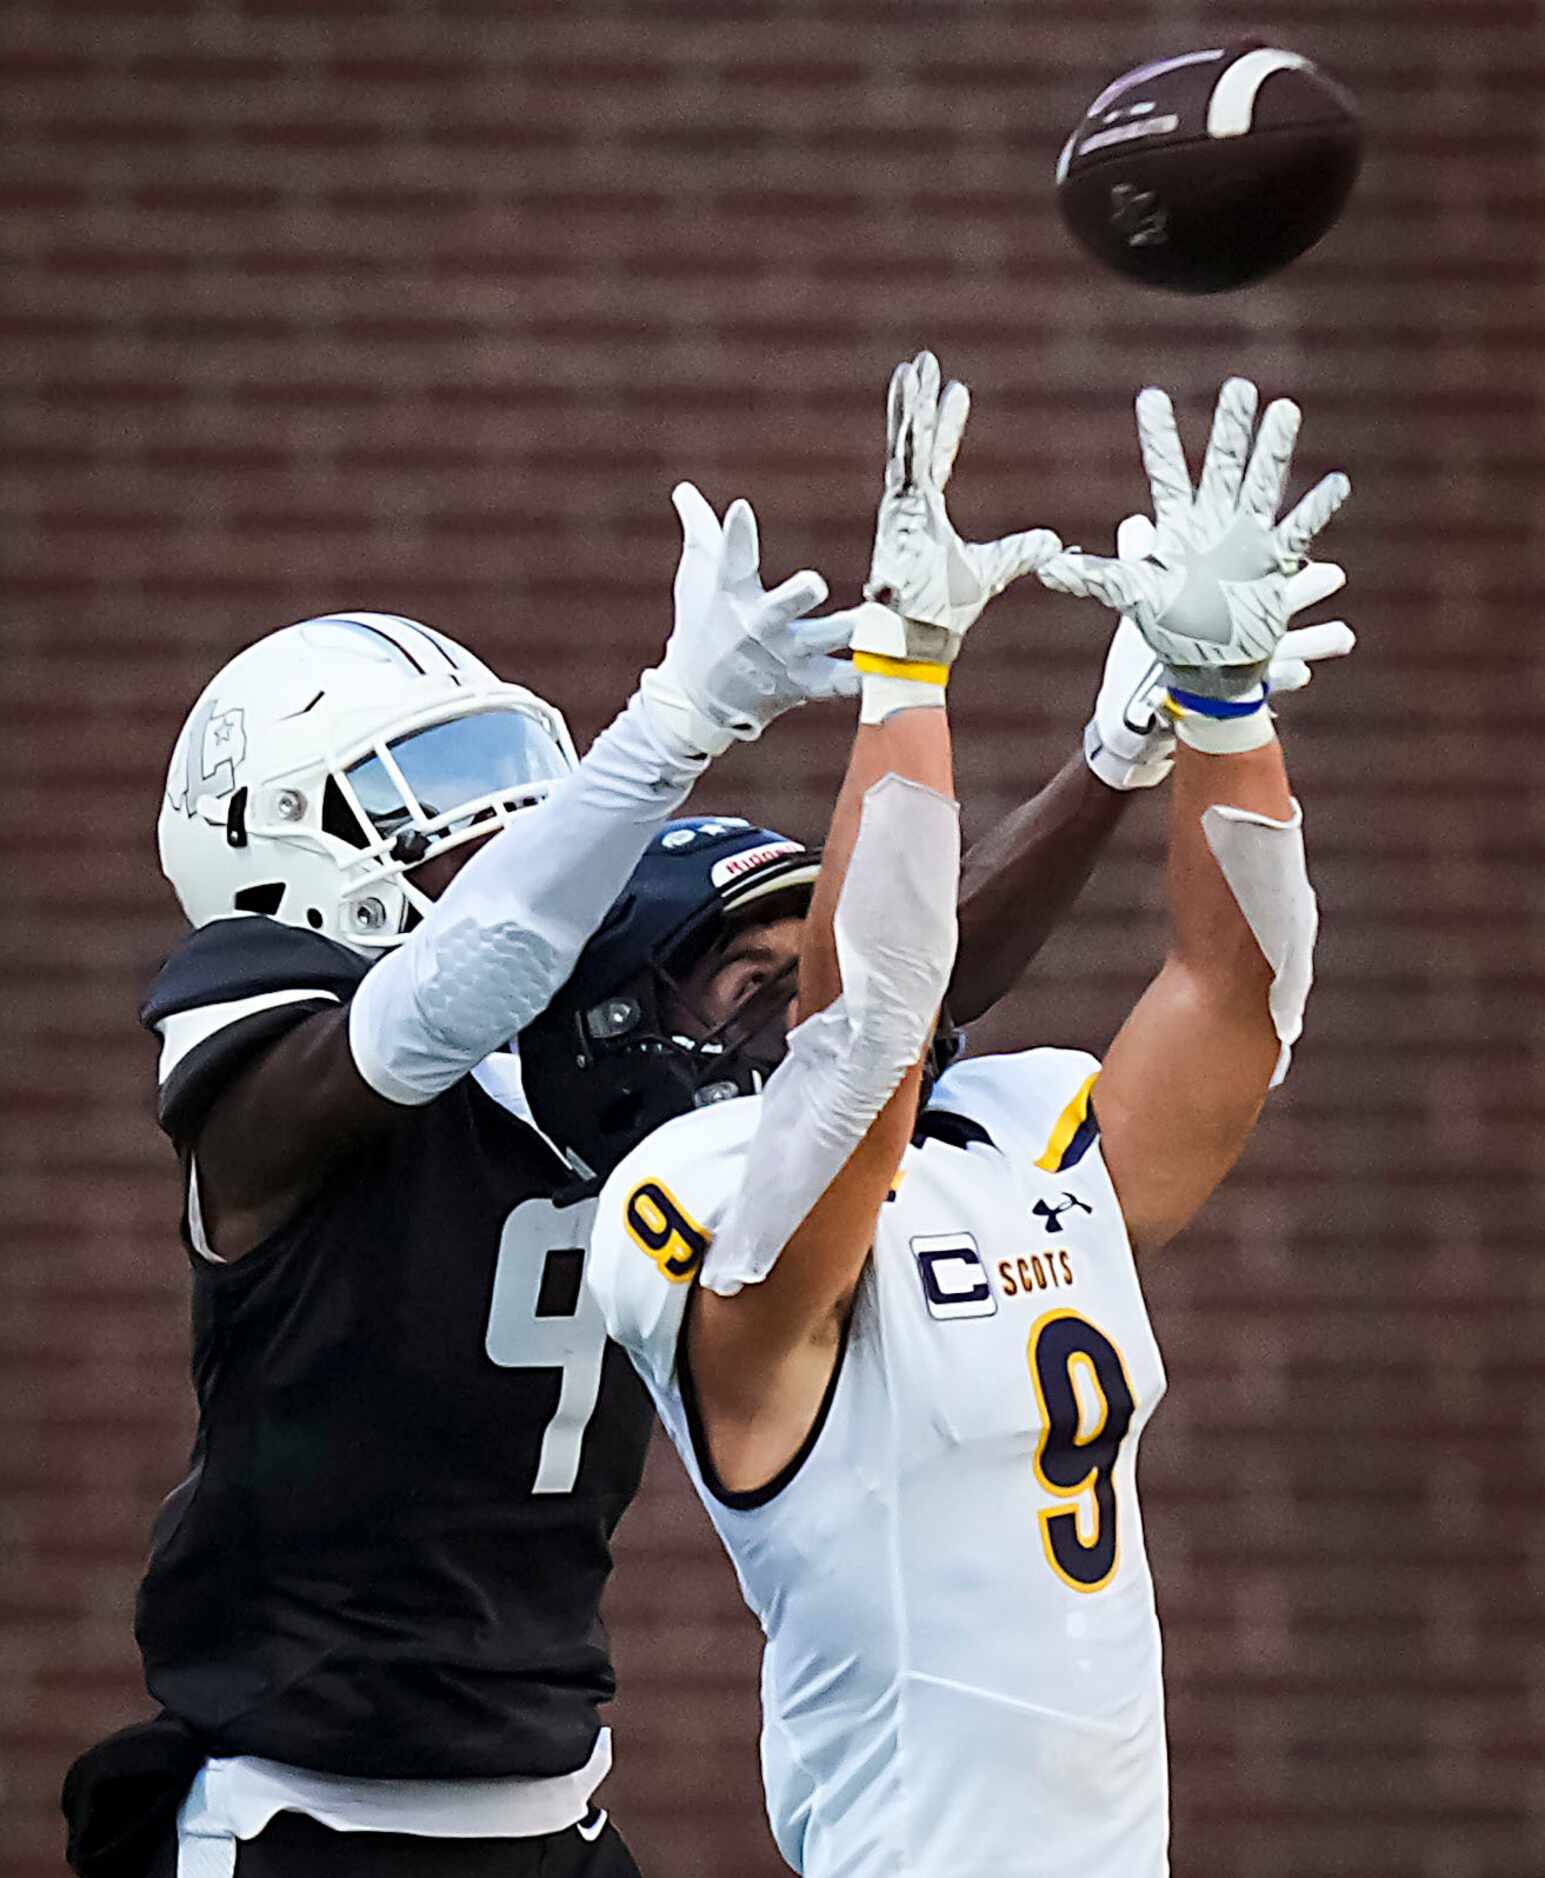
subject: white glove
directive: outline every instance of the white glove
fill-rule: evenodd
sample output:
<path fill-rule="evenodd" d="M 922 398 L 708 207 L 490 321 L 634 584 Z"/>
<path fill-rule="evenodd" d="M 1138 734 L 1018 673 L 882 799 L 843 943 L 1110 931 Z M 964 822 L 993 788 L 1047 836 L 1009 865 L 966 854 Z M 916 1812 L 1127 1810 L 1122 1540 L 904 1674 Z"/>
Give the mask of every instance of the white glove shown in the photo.
<path fill-rule="evenodd" d="M 1083 736 L 1085 757 L 1094 773 L 1111 788 L 1128 790 L 1155 786 L 1167 777 L 1174 763 L 1175 725 L 1163 709 L 1167 692 L 1163 668 L 1131 619 L 1122 618 L 1112 638 L 1094 711 Z M 1335 621 L 1289 630 L 1280 641 L 1267 672 L 1267 690 L 1273 695 L 1299 690 L 1310 682 L 1312 662 L 1350 654 L 1357 640 L 1346 623 Z M 1344 578 L 1336 567 L 1311 562 L 1288 581 L 1289 616 L 1319 603 L 1340 587 Z M 1156 528 L 1148 517 L 1134 514 L 1117 527 L 1117 555 L 1124 562 L 1141 561 L 1152 549 Z"/>
<path fill-rule="evenodd" d="M 1246 379 L 1230 379 L 1221 390 L 1199 485 L 1194 491 L 1169 397 L 1154 387 L 1140 393 L 1136 404 L 1140 441 L 1154 501 L 1155 538 L 1145 559 L 1129 563 L 1069 551 L 1040 569 L 1041 581 L 1055 591 L 1097 598 L 1133 621 L 1165 669 L 1171 687 L 1229 705 L 1255 694 L 1285 632 L 1293 609 L 1292 579 L 1304 571 L 1307 548 L 1351 492 L 1347 477 L 1339 473 L 1325 477 L 1280 524 L 1273 521 L 1282 499 L 1301 418 L 1297 405 L 1280 399 L 1268 407 L 1251 451 L 1258 394 Z M 1342 571 L 1328 564 L 1317 581 L 1335 580 L 1318 598 L 1344 583 Z"/>
<path fill-rule="evenodd" d="M 802 616 L 827 598 L 827 582 L 813 570 L 800 570 L 768 594 L 760 580 L 757 524 L 750 504 L 741 498 L 731 504 L 722 523 L 695 485 L 682 481 L 671 494 L 683 530 L 683 546 L 674 584 L 675 623 L 660 664 L 641 674 L 640 690 L 654 727 L 677 747 L 716 756 L 734 740 L 753 741 L 777 716 L 810 700 L 857 695 L 861 679 L 850 663 L 830 656 L 848 647 L 855 613 L 841 610 L 816 621 Z"/>
<path fill-rule="evenodd" d="M 953 380 L 940 392 L 940 367 L 934 354 L 923 350 L 913 362 L 899 364 L 891 377 L 887 408 L 887 460 L 866 597 L 875 604 L 859 609 L 852 643 L 855 654 L 947 666 L 954 660 L 963 636 L 990 600 L 1013 580 L 1040 567 L 1061 549 L 1060 540 L 1047 530 L 1034 530 L 987 543 L 963 543 L 948 516 L 944 494 L 971 405 L 967 387 Z"/>

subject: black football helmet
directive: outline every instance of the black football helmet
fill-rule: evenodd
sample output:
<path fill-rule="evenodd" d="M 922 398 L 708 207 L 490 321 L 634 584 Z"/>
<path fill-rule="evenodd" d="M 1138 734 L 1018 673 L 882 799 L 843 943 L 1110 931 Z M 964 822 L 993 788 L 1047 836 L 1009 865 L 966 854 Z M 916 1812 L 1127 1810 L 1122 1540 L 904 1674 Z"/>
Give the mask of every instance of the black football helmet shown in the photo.
<path fill-rule="evenodd" d="M 580 1180 L 575 1195 L 596 1190 L 627 1152 L 662 1123 L 695 1107 L 758 1091 L 786 1052 L 787 1006 L 795 988 L 792 970 L 770 981 L 718 1026 L 693 1039 L 671 1021 L 683 1002 L 681 988 L 688 973 L 743 925 L 807 912 L 820 852 L 736 816 L 673 820 L 654 837 L 615 904 L 584 949 L 569 980 L 519 1039 L 524 1088 L 537 1123 L 568 1159 Z M 925 1067 L 925 1091 L 961 1047 L 961 1035 L 944 1016 Z"/>
<path fill-rule="evenodd" d="M 670 1020 L 685 975 L 742 923 L 805 913 L 819 865 L 819 852 L 742 818 L 705 816 L 674 820 L 654 836 L 623 891 L 581 954 L 572 976 L 518 1040 L 525 1088 L 537 1122 L 587 1184 L 598 1184 L 630 1148 L 663 1122 L 696 1106 L 757 1090 L 785 1052 L 783 1013 L 794 988 L 789 973 L 703 1038 L 688 1038 Z"/>

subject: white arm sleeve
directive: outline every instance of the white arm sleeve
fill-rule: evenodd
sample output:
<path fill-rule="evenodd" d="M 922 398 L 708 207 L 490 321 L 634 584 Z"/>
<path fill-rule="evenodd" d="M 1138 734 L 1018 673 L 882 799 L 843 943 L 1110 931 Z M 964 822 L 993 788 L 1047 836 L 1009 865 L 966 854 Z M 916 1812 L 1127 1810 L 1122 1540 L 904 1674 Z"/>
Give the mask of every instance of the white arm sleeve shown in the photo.
<path fill-rule="evenodd" d="M 960 845 L 958 804 L 921 785 L 890 774 L 865 793 L 858 834 L 835 917 L 835 937 L 843 988 L 839 999 L 791 1032 L 788 1055 L 768 1082 L 739 1192 L 703 1263 L 702 1283 L 723 1296 L 766 1278 L 783 1247 L 846 1163 L 926 1045 L 952 971 L 956 948 Z"/>
<path fill-rule="evenodd" d="M 1313 978 L 1313 953 L 1318 927 L 1318 904 L 1307 873 L 1301 806 L 1294 800 L 1292 818 L 1285 823 L 1228 805 L 1211 805 L 1202 816 L 1204 834 L 1229 887 L 1274 975 L 1268 1005 L 1280 1046 L 1279 1058 L 1270 1083 L 1274 1089 L 1286 1078 L 1293 1046 L 1302 1032 L 1304 1013 Z"/>
<path fill-rule="evenodd" d="M 349 1025 L 352 1053 L 363 1080 L 388 1100 L 405 1105 L 423 1105 L 444 1091 L 538 1016 L 571 973 L 582 947 L 622 889 L 653 834 L 676 811 L 707 759 L 666 747 L 637 694 L 545 801 L 520 814 L 465 865 L 418 929 L 369 973 L 352 1000 Z"/>

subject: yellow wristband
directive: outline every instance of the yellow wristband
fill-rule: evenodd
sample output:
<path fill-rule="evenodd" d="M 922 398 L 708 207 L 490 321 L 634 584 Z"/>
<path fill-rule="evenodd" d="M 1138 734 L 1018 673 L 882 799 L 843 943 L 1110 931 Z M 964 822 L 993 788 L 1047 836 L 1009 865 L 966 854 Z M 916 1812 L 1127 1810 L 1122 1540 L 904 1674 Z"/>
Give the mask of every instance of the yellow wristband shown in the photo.
<path fill-rule="evenodd" d="M 858 651 L 853 654 L 853 665 L 861 672 L 939 686 L 948 686 L 950 667 L 945 663 L 897 658 L 879 654 Z"/>

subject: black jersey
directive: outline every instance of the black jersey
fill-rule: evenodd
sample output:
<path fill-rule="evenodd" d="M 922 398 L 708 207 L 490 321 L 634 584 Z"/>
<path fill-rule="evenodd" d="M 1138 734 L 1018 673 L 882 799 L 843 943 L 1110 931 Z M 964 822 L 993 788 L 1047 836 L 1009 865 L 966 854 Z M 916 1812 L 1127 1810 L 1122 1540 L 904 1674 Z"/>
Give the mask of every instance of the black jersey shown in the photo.
<path fill-rule="evenodd" d="M 218 921 L 190 935 L 156 979 L 141 1018 L 162 1040 L 160 1120 L 181 1154 L 190 1202 L 183 1229 L 193 1269 L 193 1376 L 200 1415 L 189 1475 L 162 1506 L 135 1624 L 151 1694 L 223 1753 L 251 1753 L 334 1773 L 383 1778 L 557 1775 L 588 1760 L 614 1680 L 597 1606 L 610 1568 L 609 1537 L 640 1481 L 652 1412 L 626 1357 L 605 1340 L 598 1308 L 580 1280 L 593 1203 L 559 1210 L 550 1199 L 567 1172 L 507 1092 L 496 1100 L 497 1058 L 343 1161 L 312 1200 L 256 1249 L 227 1265 L 210 1255 L 198 1217 L 195 1141 L 212 1096 L 253 1053 L 311 1013 L 348 1001 L 368 963 L 335 942 L 257 915 Z"/>

